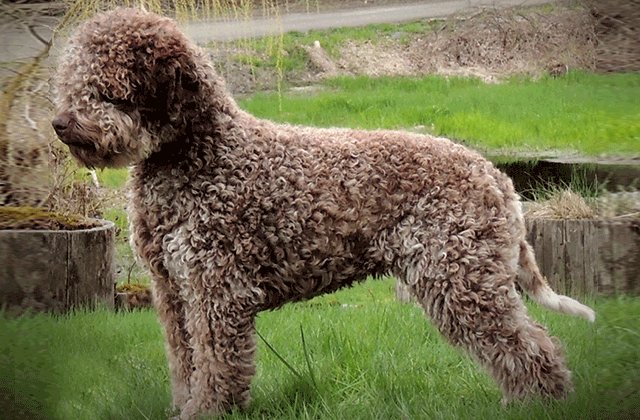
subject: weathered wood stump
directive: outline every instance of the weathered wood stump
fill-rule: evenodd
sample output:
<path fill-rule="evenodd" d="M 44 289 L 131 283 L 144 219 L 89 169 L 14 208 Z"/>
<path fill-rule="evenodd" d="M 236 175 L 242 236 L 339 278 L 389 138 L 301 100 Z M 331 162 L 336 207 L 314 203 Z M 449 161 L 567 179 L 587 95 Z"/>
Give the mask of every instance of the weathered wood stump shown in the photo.
<path fill-rule="evenodd" d="M 608 295 L 623 293 L 640 295 L 640 219 L 592 219 L 570 220 L 526 219 L 527 239 L 534 249 L 537 262 L 542 273 L 548 280 L 553 289 L 559 293 L 578 298 L 591 297 L 597 294 Z M 398 300 L 406 302 L 413 300 L 405 286 L 397 281 L 396 286 L 396 296 Z"/>
<path fill-rule="evenodd" d="M 542 272 L 547 278 L 552 287 L 560 293 L 576 297 L 591 296 L 598 294 L 610 295 L 619 293 L 640 294 L 640 219 L 594 219 L 570 220 L 527 219 L 528 240 L 533 246 L 538 264 Z"/>
<path fill-rule="evenodd" d="M 0 230 L 0 305 L 5 306 L 9 313 L 20 313 L 31 310 L 61 313 L 82 306 L 92 306 L 102 304 L 112 308 L 114 303 L 115 283 L 114 255 L 115 251 L 115 225 L 111 222 L 106 221 L 98 227 L 79 230 L 30 230 L 24 229 Z"/>

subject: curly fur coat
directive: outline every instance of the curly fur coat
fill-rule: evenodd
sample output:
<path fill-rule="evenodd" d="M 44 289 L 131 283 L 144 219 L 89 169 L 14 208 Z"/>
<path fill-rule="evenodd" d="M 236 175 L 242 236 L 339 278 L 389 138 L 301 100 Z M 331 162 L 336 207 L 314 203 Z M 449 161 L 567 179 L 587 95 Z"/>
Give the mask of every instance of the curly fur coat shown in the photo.
<path fill-rule="evenodd" d="M 296 127 L 260 120 L 239 109 L 214 71 L 205 52 L 192 44 L 170 19 L 134 9 L 118 9 L 92 18 L 74 33 L 57 72 L 57 114 L 52 123 L 58 135 L 82 164 L 96 167 L 132 165 L 130 216 L 133 246 L 152 271 L 155 306 L 165 330 L 175 405 L 186 419 L 200 413 L 221 413 L 247 404 L 254 368 L 254 317 L 260 311 L 335 290 L 370 276 L 392 273 L 408 285 L 429 318 L 452 344 L 462 347 L 487 368 L 508 398 L 535 396 L 562 398 L 573 386 L 561 352 L 542 326 L 530 319 L 515 285 L 516 280 L 533 298 L 553 309 L 594 320 L 593 311 L 570 298 L 555 294 L 541 276 L 525 237 L 521 205 L 510 180 L 479 155 L 446 139 L 395 131 L 369 131 Z"/>

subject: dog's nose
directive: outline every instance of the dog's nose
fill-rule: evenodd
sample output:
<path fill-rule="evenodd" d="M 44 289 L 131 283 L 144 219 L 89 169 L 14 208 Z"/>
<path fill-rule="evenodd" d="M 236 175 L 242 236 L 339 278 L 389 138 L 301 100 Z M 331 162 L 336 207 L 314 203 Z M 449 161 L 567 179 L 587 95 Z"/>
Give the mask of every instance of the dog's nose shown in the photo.
<path fill-rule="evenodd" d="M 57 134 L 61 134 L 65 132 L 70 125 L 71 121 L 69 117 L 65 115 L 59 115 L 55 117 L 54 117 L 52 121 L 52 125 Z"/>

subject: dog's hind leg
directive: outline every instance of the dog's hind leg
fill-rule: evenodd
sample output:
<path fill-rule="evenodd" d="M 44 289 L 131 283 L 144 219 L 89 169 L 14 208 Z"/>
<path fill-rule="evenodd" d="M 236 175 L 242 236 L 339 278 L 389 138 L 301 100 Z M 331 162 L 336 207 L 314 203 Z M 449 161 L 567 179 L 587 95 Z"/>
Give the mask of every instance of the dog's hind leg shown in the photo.
<path fill-rule="evenodd" d="M 572 390 L 571 374 L 565 366 L 563 353 L 548 335 L 543 327 L 527 316 L 525 307 L 515 288 L 513 280 L 515 274 L 495 260 L 475 267 L 463 264 L 461 260 L 448 262 L 448 271 L 439 271 L 445 275 L 438 275 L 434 278 L 421 278 L 410 287 L 431 320 L 451 344 L 463 347 L 471 356 L 482 364 L 496 381 L 507 399 L 516 398 L 522 399 L 535 395 L 560 399 Z"/>

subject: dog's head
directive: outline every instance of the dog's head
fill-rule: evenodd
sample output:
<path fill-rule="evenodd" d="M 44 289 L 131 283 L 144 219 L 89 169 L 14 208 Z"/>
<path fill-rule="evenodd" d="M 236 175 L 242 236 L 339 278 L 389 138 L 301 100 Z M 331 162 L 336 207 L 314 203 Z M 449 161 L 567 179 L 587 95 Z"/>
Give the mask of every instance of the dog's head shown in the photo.
<path fill-rule="evenodd" d="M 68 145 L 72 154 L 84 165 L 94 167 L 119 167 L 141 160 L 160 147 L 161 143 L 175 140 L 176 136 L 187 131 L 201 92 L 201 85 L 211 78 L 208 61 L 203 64 L 203 53 L 192 44 L 170 19 L 136 9 L 118 9 L 96 16 L 81 26 L 71 37 L 66 50 L 60 61 L 54 83 L 56 94 L 56 115 L 51 122 L 59 138 Z"/>

